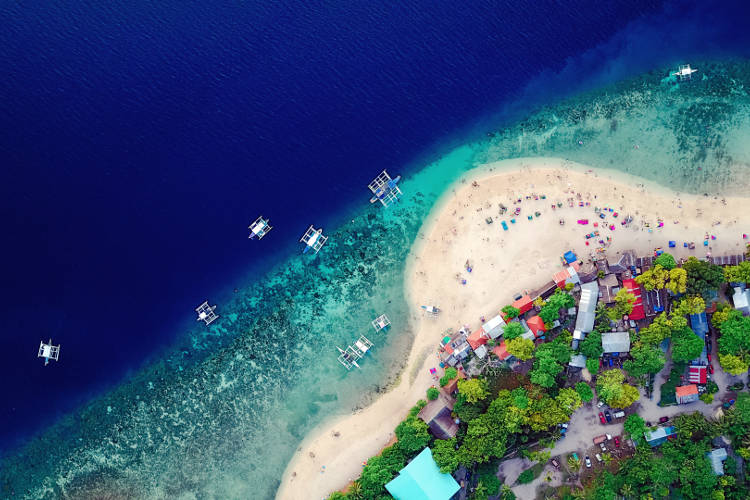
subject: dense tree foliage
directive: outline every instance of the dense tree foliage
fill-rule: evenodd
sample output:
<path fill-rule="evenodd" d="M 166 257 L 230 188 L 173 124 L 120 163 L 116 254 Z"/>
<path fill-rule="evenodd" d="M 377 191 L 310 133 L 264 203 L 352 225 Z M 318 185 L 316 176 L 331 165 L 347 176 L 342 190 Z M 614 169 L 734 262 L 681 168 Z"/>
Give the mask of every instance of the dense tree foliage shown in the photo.
<path fill-rule="evenodd" d="M 669 315 L 665 311 L 654 318 L 651 324 L 641 330 L 638 337 L 644 342 L 653 345 L 657 345 L 667 338 L 671 337 L 674 333 L 687 327 L 687 319 L 682 315 L 677 314 Z"/>
<path fill-rule="evenodd" d="M 699 357 L 704 347 L 704 341 L 693 332 L 688 326 L 672 334 L 672 359 L 677 362 L 682 361 L 689 361 Z"/>
<path fill-rule="evenodd" d="M 614 321 L 618 321 L 622 319 L 624 315 L 629 314 L 632 312 L 636 299 L 635 295 L 624 288 L 621 288 L 615 296 L 615 305 L 608 310 L 607 314 L 609 318 Z"/>
<path fill-rule="evenodd" d="M 504 326 L 504 332 L 503 334 L 506 341 L 508 341 L 519 337 L 526 331 L 523 327 L 520 322 L 511 322 Z"/>
<path fill-rule="evenodd" d="M 395 432 L 398 442 L 398 447 L 406 454 L 412 455 L 425 447 L 429 441 L 430 437 L 427 424 L 417 417 L 410 416 L 396 427 Z"/>
<path fill-rule="evenodd" d="M 580 342 L 579 348 L 580 352 L 588 358 L 599 358 L 603 352 L 602 343 L 602 334 L 595 330 L 589 333 L 584 340 Z"/>
<path fill-rule="evenodd" d="M 628 360 L 623 363 L 624 370 L 632 377 L 640 377 L 647 374 L 654 374 L 659 372 L 663 367 L 666 361 L 662 350 L 649 344 L 641 342 L 636 342 L 633 346 L 630 352 L 632 360 Z"/>
<path fill-rule="evenodd" d="M 646 271 L 636 278 L 636 282 L 644 287 L 648 291 L 663 289 L 665 288 L 674 294 L 681 294 L 687 292 L 687 274 L 686 270 L 676 267 L 669 269 L 657 264 L 653 268 Z"/>
<path fill-rule="evenodd" d="M 505 342 L 508 353 L 523 361 L 530 359 L 533 356 L 534 346 L 533 340 L 518 337 Z"/>
<path fill-rule="evenodd" d="M 721 266 L 715 265 L 707 261 L 699 260 L 694 257 L 689 257 L 687 261 L 684 263 L 683 268 L 687 273 L 687 293 L 690 295 L 700 295 L 707 299 L 709 298 L 708 294 L 718 289 L 725 279 L 723 270 Z"/>
<path fill-rule="evenodd" d="M 588 358 L 586 361 L 586 367 L 592 376 L 597 374 L 599 370 L 600 359 L 598 358 Z"/>
<path fill-rule="evenodd" d="M 510 305 L 505 305 L 501 310 L 501 311 L 505 316 L 506 319 L 512 319 L 518 317 L 520 313 L 520 310 Z"/>
<path fill-rule="evenodd" d="M 427 399 L 432 401 L 437 399 L 439 396 L 439 391 L 435 387 L 431 387 L 427 389 L 426 394 Z"/>
<path fill-rule="evenodd" d="M 654 263 L 655 265 L 659 265 L 665 269 L 670 270 L 676 267 L 676 262 L 674 258 L 671 254 L 665 252 L 655 258 Z"/>
<path fill-rule="evenodd" d="M 569 308 L 575 306 L 575 299 L 570 294 L 558 289 L 547 301 L 542 307 L 539 313 L 540 318 L 546 323 L 552 323 L 558 318 L 559 310 L 565 308 Z"/>
<path fill-rule="evenodd" d="M 583 402 L 588 402 L 592 400 L 594 396 L 593 392 L 591 388 L 587 383 L 583 382 L 578 382 L 575 387 L 576 392 L 578 393 L 580 397 Z"/>
<path fill-rule="evenodd" d="M 672 315 L 682 315 L 699 314 L 705 311 L 706 308 L 705 301 L 701 296 L 692 296 L 690 297 L 686 297 L 679 301 L 673 308 Z"/>
<path fill-rule="evenodd" d="M 462 379 L 458 381 L 458 389 L 460 394 L 464 395 L 469 403 L 476 403 L 481 400 L 484 400 L 489 394 L 486 383 L 483 379 L 476 378 L 470 379 Z"/>
<path fill-rule="evenodd" d="M 624 408 L 634 403 L 639 397 L 639 392 L 635 387 L 624 383 L 625 377 L 622 371 L 617 369 L 613 369 L 602 372 L 598 377 L 596 383 L 598 396 L 605 401 L 610 406 L 614 408 Z"/>
<path fill-rule="evenodd" d="M 460 463 L 458 453 L 456 449 L 457 442 L 455 438 L 447 440 L 437 439 L 434 443 L 432 449 L 433 458 L 439 467 L 442 473 L 453 473 L 458 467 Z"/>
<path fill-rule="evenodd" d="M 723 269 L 725 276 L 726 282 L 737 283 L 750 283 L 750 261 L 745 261 L 735 266 L 727 266 Z"/>
<path fill-rule="evenodd" d="M 738 375 L 745 372 L 750 364 L 750 317 L 743 317 L 739 311 L 735 310 L 731 310 L 727 315 L 725 320 L 719 326 L 721 335 L 718 341 L 720 363 L 725 370 L 734 375 Z"/>
<path fill-rule="evenodd" d="M 627 434 L 633 441 L 646 443 L 644 435 L 647 430 L 644 419 L 636 414 L 630 414 L 627 418 L 624 424 L 624 429 Z"/>
<path fill-rule="evenodd" d="M 564 337 L 558 336 L 555 340 L 541 345 L 536 349 L 534 365 L 532 370 L 529 375 L 532 382 L 547 388 L 554 386 L 556 376 L 563 371 L 565 363 L 569 363 L 571 356 L 571 350 Z"/>

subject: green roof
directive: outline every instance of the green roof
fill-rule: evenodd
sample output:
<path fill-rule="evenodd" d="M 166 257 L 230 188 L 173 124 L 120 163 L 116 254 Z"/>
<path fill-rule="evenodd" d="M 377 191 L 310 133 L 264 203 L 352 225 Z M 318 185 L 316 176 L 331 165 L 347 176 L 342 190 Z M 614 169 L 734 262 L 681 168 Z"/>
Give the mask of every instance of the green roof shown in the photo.
<path fill-rule="evenodd" d="M 405 467 L 399 473 L 397 477 L 385 485 L 389 493 L 397 500 L 449 500 L 459 489 L 459 485 L 450 474 L 440 473 L 439 469 L 432 456 L 431 449 L 427 447 Z"/>
<path fill-rule="evenodd" d="M 451 337 L 449 336 L 445 336 L 442 340 L 442 344 L 445 345 L 449 343 L 451 339 Z"/>

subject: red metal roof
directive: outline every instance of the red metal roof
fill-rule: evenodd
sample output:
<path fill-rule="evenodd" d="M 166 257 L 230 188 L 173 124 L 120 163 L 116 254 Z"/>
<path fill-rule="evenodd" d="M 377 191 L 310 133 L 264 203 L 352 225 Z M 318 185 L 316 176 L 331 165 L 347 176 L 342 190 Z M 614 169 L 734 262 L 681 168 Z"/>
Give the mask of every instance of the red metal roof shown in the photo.
<path fill-rule="evenodd" d="M 449 354 L 451 354 L 455 351 L 454 350 L 450 344 L 451 343 L 449 343 L 444 346 L 444 350 Z"/>
<path fill-rule="evenodd" d="M 487 338 L 483 336 L 483 331 L 480 327 L 477 331 L 473 332 L 467 339 L 467 340 L 470 345 L 472 349 L 476 349 L 480 346 L 486 344 Z"/>
<path fill-rule="evenodd" d="M 558 272 L 553 275 L 553 279 L 554 280 L 558 287 L 563 288 L 567 279 L 571 276 L 570 275 L 567 270 L 563 270 Z"/>
<path fill-rule="evenodd" d="M 642 301 L 641 296 L 641 291 L 639 285 L 632 279 L 623 280 L 623 286 L 631 293 L 636 296 L 636 301 L 633 307 L 631 314 L 629 315 L 629 319 L 636 320 L 644 319 L 645 315 Z"/>
<path fill-rule="evenodd" d="M 689 371 L 689 382 L 694 383 L 706 384 L 707 380 L 707 367 L 703 366 L 690 366 Z"/>
<path fill-rule="evenodd" d="M 526 321 L 529 328 L 534 334 L 537 337 L 541 336 L 545 331 L 546 333 L 546 328 L 542 319 L 538 316 L 534 316 Z"/>
<path fill-rule="evenodd" d="M 698 394 L 698 387 L 694 384 L 690 384 L 692 385 L 680 386 L 675 388 L 675 395 L 679 398 L 691 395 Z"/>
<path fill-rule="evenodd" d="M 532 306 L 532 299 L 528 295 L 524 295 L 524 296 L 517 300 L 513 302 L 512 307 L 519 309 L 521 315 L 522 314 L 530 310 Z"/>
<path fill-rule="evenodd" d="M 499 359 L 503 360 L 507 359 L 510 355 L 507 350 L 506 346 L 506 342 L 503 340 L 500 344 L 495 346 L 492 350 L 492 351 Z"/>

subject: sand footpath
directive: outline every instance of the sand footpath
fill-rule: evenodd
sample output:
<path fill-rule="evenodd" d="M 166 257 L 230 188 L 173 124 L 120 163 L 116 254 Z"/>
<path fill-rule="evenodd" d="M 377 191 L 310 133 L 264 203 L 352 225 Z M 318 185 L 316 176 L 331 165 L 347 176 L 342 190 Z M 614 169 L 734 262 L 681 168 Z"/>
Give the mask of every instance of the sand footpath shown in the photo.
<path fill-rule="evenodd" d="M 445 330 L 467 324 L 476 329 L 482 316 L 489 318 L 524 289 L 535 289 L 551 280 L 553 272 L 561 270 L 560 255 L 571 249 L 585 260 L 604 240 L 609 257 L 630 248 L 642 255 L 649 255 L 658 246 L 678 257 L 735 254 L 744 251 L 743 233 L 750 234 L 750 198 L 718 198 L 678 193 L 619 172 L 597 169 L 556 158 L 522 158 L 485 165 L 469 172 L 443 195 L 425 222 L 410 255 L 406 276 L 406 296 L 413 311 L 414 341 L 400 384 L 364 410 L 323 423 L 309 434 L 291 460 L 283 476 L 276 497 L 281 500 L 322 499 L 359 476 L 363 462 L 380 451 L 393 437 L 394 428 L 433 382 L 428 369 L 438 366 L 437 345 Z M 443 310 L 436 320 L 425 320 L 420 313 L 420 304 L 435 303 Z M 594 207 L 613 209 L 603 221 L 594 211 Z M 516 206 L 522 209 L 514 224 L 509 223 Z M 620 223 L 629 215 L 634 220 L 627 228 Z M 600 236 L 587 240 L 584 235 L 598 230 Z M 683 242 L 695 242 L 694 251 L 683 247 Z M 500 215 L 500 203 L 509 208 L 508 213 Z M 677 242 L 676 248 L 667 249 L 669 239 Z M 468 259 L 473 270 L 470 274 L 464 267 Z M 588 219 L 589 225 L 580 225 L 576 221 Z M 502 229 L 501 221 L 508 223 L 508 231 Z M 709 246 L 702 245 L 708 234 Z"/>

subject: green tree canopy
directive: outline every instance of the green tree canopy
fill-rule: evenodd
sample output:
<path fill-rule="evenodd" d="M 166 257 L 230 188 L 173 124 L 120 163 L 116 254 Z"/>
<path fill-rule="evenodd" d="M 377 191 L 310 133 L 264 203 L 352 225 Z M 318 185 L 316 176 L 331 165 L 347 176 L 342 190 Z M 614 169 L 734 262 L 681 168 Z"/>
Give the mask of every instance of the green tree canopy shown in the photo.
<path fill-rule="evenodd" d="M 645 443 L 645 438 L 644 436 L 647 429 L 645 422 L 643 418 L 636 414 L 630 414 L 627 418 L 624 424 L 624 429 L 627 434 L 635 441 L 641 440 Z"/>
<path fill-rule="evenodd" d="M 555 399 L 561 409 L 570 415 L 577 409 L 582 406 L 582 398 L 576 390 L 571 388 L 562 388 L 558 393 Z"/>
<path fill-rule="evenodd" d="M 440 472 L 445 473 L 453 473 L 458 467 L 460 463 L 459 459 L 459 455 L 456 449 L 456 437 L 449 440 L 436 439 L 432 448 L 433 457 L 440 469 Z"/>
<path fill-rule="evenodd" d="M 663 367 L 665 363 L 665 357 L 661 349 L 642 342 L 636 342 L 630 352 L 632 360 L 628 360 L 623 363 L 623 367 L 631 377 L 640 377 L 647 374 L 654 374 L 659 372 Z"/>
<path fill-rule="evenodd" d="M 750 261 L 745 261 L 735 266 L 728 266 L 723 268 L 724 272 L 726 281 L 734 283 L 750 283 Z"/>
<path fill-rule="evenodd" d="M 676 262 L 674 258 L 671 254 L 665 252 L 658 256 L 654 261 L 654 265 L 659 265 L 665 269 L 670 270 L 676 267 Z"/>
<path fill-rule="evenodd" d="M 559 310 L 563 308 L 569 308 L 575 306 L 575 299 L 570 294 L 558 289 L 547 301 L 542 307 L 539 314 L 540 318 L 546 323 L 552 323 L 558 318 Z"/>
<path fill-rule="evenodd" d="M 428 388 L 426 393 L 427 399 L 432 401 L 437 399 L 439 396 L 439 390 L 434 387 L 429 387 L 431 388 Z"/>
<path fill-rule="evenodd" d="M 682 315 L 699 314 L 705 311 L 706 308 L 705 301 L 702 297 L 698 296 L 684 297 L 673 309 L 673 315 Z"/>
<path fill-rule="evenodd" d="M 597 379 L 597 392 L 600 398 L 604 400 L 608 405 L 614 408 L 625 408 L 635 402 L 639 397 L 639 392 L 635 387 L 624 383 L 625 377 L 622 371 L 617 369 L 613 369 L 602 372 Z"/>
<path fill-rule="evenodd" d="M 716 290 L 724 281 L 725 277 L 721 266 L 715 265 L 707 261 L 699 260 L 694 257 L 689 257 L 687 261 L 684 263 L 683 268 L 687 273 L 687 293 L 690 295 L 700 295 L 707 299 L 710 292 Z"/>
<path fill-rule="evenodd" d="M 721 335 L 718 341 L 719 352 L 723 354 L 731 354 L 740 357 L 746 357 L 750 352 L 750 317 L 743 317 L 740 312 L 736 310 L 732 310 L 727 316 L 727 318 L 720 326 Z"/>
<path fill-rule="evenodd" d="M 699 357 L 704 347 L 704 341 L 693 332 L 688 326 L 673 334 L 672 339 L 672 359 L 677 362 L 682 361 L 688 361 Z"/>
<path fill-rule="evenodd" d="M 414 454 L 424 448 L 430 440 L 430 436 L 428 432 L 428 425 L 417 417 L 409 417 L 403 421 L 396 427 L 395 431 L 398 441 L 398 446 L 405 454 L 409 455 Z"/>
<path fill-rule="evenodd" d="M 578 394 L 583 402 L 588 402 L 592 400 L 594 396 L 593 392 L 590 386 L 585 382 L 581 381 L 576 384 L 575 389 Z"/>
<path fill-rule="evenodd" d="M 750 364 L 745 358 L 729 354 L 719 354 L 719 361 L 722 368 L 729 373 L 736 376 L 746 373 L 750 368 Z"/>
<path fill-rule="evenodd" d="M 514 339 L 521 336 L 525 331 L 523 327 L 520 322 L 511 322 L 506 324 L 504 328 L 504 337 L 506 341 Z"/>
<path fill-rule="evenodd" d="M 602 343 L 602 336 L 600 332 L 592 330 L 580 344 L 580 352 L 588 358 L 599 358 L 603 352 Z"/>
<path fill-rule="evenodd" d="M 617 293 L 615 297 L 615 305 L 608 309 L 607 315 L 612 321 L 620 321 L 624 315 L 632 312 L 634 305 L 637 299 L 633 293 L 629 292 L 626 288 L 622 288 Z"/>
<path fill-rule="evenodd" d="M 501 312 L 505 314 L 506 319 L 512 319 L 518 317 L 520 313 L 520 310 L 510 305 L 505 305 L 501 310 Z"/>
<path fill-rule="evenodd" d="M 655 265 L 654 267 L 645 271 L 634 279 L 636 282 L 644 287 L 647 291 L 651 291 L 665 288 L 666 284 L 669 279 L 669 271 L 659 265 Z"/>
<path fill-rule="evenodd" d="M 472 379 L 462 379 L 458 381 L 458 389 L 460 393 L 464 395 L 469 403 L 477 403 L 477 402 L 485 399 L 489 394 L 486 383 L 483 379 L 474 378 Z"/>
<path fill-rule="evenodd" d="M 680 268 L 674 268 L 669 271 L 669 280 L 666 285 L 666 288 L 675 295 L 682 294 L 686 293 L 687 289 L 687 273 L 684 269 Z"/>
<path fill-rule="evenodd" d="M 565 343 L 556 340 L 541 345 L 536 349 L 534 366 L 529 375 L 532 382 L 547 388 L 551 387 L 555 385 L 555 377 L 564 369 L 563 364 L 570 361 L 571 354 L 570 347 Z"/>
<path fill-rule="evenodd" d="M 599 370 L 600 359 L 598 358 L 588 358 L 586 361 L 586 367 L 592 376 L 597 374 Z"/>
<path fill-rule="evenodd" d="M 508 353 L 523 361 L 530 359 L 533 355 L 534 347 L 534 343 L 530 339 L 526 339 L 521 337 L 518 337 L 505 342 Z"/>

